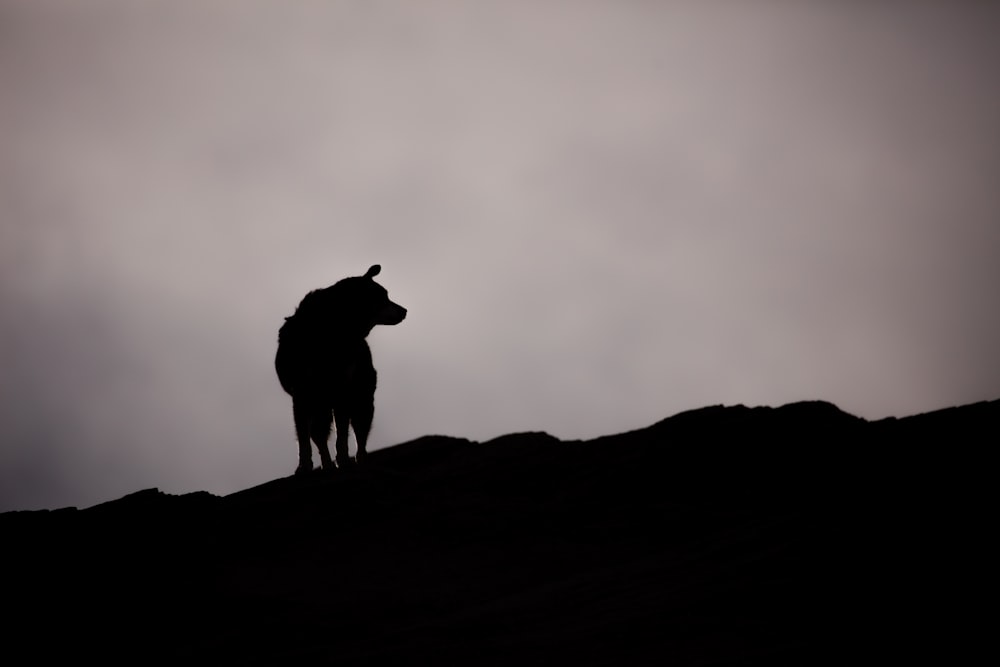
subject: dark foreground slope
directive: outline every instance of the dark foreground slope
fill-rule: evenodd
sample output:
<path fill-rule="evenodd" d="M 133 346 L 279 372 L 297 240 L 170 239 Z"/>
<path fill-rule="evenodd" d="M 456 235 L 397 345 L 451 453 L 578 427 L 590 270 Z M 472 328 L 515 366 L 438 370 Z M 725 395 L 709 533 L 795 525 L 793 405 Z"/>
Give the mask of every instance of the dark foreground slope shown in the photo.
<path fill-rule="evenodd" d="M 582 442 L 562 442 L 544 434 L 516 434 L 485 443 L 433 436 L 371 454 L 369 465 L 331 478 L 281 479 L 222 498 L 203 493 L 172 497 L 150 489 L 90 509 L 0 514 L 3 556 L 3 659 L 23 653 L 41 665 L 55 659 L 216 664 L 739 664 L 883 664 L 936 654 L 953 662 L 981 649 L 987 621 L 973 605 L 986 591 L 987 542 L 994 525 L 986 460 L 998 437 L 1000 400 L 903 419 L 865 422 L 824 403 L 800 403 L 777 408 L 715 407 L 684 413 L 639 431 Z"/>

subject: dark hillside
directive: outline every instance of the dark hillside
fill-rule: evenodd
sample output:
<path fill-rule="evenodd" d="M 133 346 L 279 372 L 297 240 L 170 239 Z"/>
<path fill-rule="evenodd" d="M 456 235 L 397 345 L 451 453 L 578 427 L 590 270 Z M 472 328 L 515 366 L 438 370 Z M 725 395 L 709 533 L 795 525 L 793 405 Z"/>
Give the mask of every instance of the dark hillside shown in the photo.
<path fill-rule="evenodd" d="M 678 664 L 879 664 L 935 655 L 953 662 L 984 650 L 985 620 L 971 603 L 986 593 L 986 536 L 993 525 L 986 466 L 1000 426 L 1000 400 L 910 417 L 866 422 L 819 401 L 773 408 L 711 407 L 680 414 L 641 430 L 587 441 L 564 442 L 542 433 L 516 434 L 481 443 L 435 435 L 372 453 L 367 465 L 339 475 L 280 479 L 221 498 L 205 493 L 170 496 L 151 489 L 87 509 L 0 514 L 4 568 L 4 644 L 8 659 L 25 651 L 33 663 L 53 660 L 239 664 Z"/>

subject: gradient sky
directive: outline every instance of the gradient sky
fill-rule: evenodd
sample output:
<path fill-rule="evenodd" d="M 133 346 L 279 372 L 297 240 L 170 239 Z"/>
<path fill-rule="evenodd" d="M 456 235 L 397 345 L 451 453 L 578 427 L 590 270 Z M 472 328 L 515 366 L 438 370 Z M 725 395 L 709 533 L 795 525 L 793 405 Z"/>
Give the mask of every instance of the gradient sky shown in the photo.
<path fill-rule="evenodd" d="M 219 0 L 0 0 L 0 510 L 92 505 L 143 488 L 226 493 L 291 473 L 297 463 L 290 405 L 272 370 L 277 328 L 306 292 L 382 263 L 380 281 L 410 314 L 403 324 L 371 335 L 379 379 L 373 449 L 432 433 L 486 439 L 512 431 L 545 430 L 561 438 L 586 438 L 642 427 L 683 410 L 714 404 L 772 405 L 822 398 L 866 419 L 901 416 L 1000 396 L 1000 83 L 1000 10 L 995 3 L 503 1 L 226 2 Z"/>

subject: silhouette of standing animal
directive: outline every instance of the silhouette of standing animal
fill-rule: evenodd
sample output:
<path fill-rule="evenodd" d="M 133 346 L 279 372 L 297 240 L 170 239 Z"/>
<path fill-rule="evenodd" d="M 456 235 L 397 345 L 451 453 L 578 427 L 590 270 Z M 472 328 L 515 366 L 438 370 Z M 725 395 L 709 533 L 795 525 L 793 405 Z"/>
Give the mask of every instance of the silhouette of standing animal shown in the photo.
<path fill-rule="evenodd" d="M 366 454 L 366 445 L 373 418 L 376 375 L 366 337 L 376 325 L 396 325 L 406 317 L 406 309 L 390 300 L 386 289 L 373 280 L 380 271 L 380 265 L 372 265 L 364 276 L 346 278 L 329 287 L 309 292 L 280 329 L 275 365 L 281 386 L 292 397 L 294 422 L 299 449 L 299 461 L 296 474 L 307 473 L 313 469 L 311 439 L 318 447 L 322 467 L 328 471 L 334 468 L 328 446 L 332 423 L 336 424 L 336 453 L 338 466 L 343 467 L 350 463 L 348 448 L 348 427 L 353 427 L 357 444 L 357 461 L 362 461 Z"/>

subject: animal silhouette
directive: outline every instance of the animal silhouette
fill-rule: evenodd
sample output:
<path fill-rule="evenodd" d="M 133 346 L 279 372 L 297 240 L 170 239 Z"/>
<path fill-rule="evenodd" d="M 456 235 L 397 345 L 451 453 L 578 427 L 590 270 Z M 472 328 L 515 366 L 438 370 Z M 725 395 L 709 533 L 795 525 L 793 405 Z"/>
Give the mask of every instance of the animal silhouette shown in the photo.
<path fill-rule="evenodd" d="M 363 276 L 346 278 L 329 287 L 309 292 L 280 329 L 275 364 L 281 386 L 292 397 L 294 422 L 299 449 L 299 463 L 295 474 L 305 474 L 313 469 L 311 439 L 318 447 L 322 467 L 326 470 L 334 469 L 328 446 L 332 423 L 336 423 L 336 447 L 337 465 L 342 468 L 350 463 L 348 447 L 348 428 L 353 427 L 357 444 L 357 462 L 363 461 L 374 414 L 374 397 L 377 376 L 366 337 L 376 325 L 396 325 L 406 317 L 406 309 L 390 300 L 386 289 L 373 280 L 382 267 L 373 264 Z"/>

